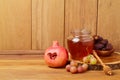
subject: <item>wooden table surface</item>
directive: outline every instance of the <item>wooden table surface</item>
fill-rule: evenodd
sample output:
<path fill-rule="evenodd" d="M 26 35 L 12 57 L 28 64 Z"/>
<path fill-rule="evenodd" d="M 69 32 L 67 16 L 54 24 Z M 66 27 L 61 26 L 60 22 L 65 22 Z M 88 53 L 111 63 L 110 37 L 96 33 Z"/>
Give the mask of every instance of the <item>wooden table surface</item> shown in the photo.
<path fill-rule="evenodd" d="M 0 55 L 0 80 L 120 80 L 120 69 L 118 70 L 112 70 L 114 71 L 114 75 L 112 76 L 108 76 L 103 73 L 103 71 L 88 71 L 84 73 L 74 74 L 69 73 L 71 72 L 66 72 L 66 70 L 64 68 L 60 69 L 51 68 L 47 67 L 47 66 L 44 62 L 43 57 L 40 55 Z"/>

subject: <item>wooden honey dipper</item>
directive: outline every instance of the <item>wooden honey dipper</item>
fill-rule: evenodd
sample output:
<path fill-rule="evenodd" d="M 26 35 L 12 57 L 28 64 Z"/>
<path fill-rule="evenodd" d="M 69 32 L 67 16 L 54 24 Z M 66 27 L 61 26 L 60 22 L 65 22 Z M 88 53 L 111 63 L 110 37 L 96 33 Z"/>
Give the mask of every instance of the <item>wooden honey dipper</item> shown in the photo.
<path fill-rule="evenodd" d="M 96 50 L 93 50 L 93 54 L 97 59 L 103 67 L 103 69 L 104 73 L 111 76 L 113 73 L 111 68 L 103 63 L 103 62 L 100 58 L 95 51 Z"/>

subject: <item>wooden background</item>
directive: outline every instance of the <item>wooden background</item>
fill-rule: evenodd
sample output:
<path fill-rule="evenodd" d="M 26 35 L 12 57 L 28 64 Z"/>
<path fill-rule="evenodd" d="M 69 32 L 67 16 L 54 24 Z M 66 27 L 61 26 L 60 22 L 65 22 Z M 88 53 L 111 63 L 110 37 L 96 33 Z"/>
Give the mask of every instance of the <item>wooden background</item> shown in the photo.
<path fill-rule="evenodd" d="M 112 43 L 116 50 L 120 50 L 120 9 L 119 11 L 120 5 L 120 0 L 0 0 L 0 50 L 43 50 L 52 45 L 52 41 L 54 40 L 58 40 L 61 46 L 66 46 L 66 39 L 70 34 L 71 29 L 86 27 L 92 31 L 92 35 L 97 34 L 102 36 L 107 39 Z"/>

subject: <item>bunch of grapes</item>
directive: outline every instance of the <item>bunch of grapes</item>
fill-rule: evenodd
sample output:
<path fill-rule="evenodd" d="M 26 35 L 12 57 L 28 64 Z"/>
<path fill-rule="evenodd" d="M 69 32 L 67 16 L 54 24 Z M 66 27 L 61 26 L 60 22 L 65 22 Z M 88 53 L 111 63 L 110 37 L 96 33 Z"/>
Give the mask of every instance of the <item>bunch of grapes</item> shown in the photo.
<path fill-rule="evenodd" d="M 94 37 L 93 35 L 94 41 L 94 50 L 101 50 L 105 51 L 108 50 L 106 51 L 113 49 L 113 47 L 111 43 L 109 43 L 107 39 L 103 39 L 103 37 L 96 35 Z"/>
<path fill-rule="evenodd" d="M 88 64 L 85 63 L 81 65 L 74 61 L 71 61 L 70 64 L 66 65 L 66 71 L 71 72 L 73 74 L 78 73 L 82 73 L 87 71 L 88 69 Z"/>

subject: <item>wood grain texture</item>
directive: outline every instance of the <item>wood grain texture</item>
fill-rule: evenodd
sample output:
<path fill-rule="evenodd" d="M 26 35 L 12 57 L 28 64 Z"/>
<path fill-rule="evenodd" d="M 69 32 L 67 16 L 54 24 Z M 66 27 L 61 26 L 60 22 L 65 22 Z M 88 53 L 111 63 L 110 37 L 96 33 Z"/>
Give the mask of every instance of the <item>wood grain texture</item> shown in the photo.
<path fill-rule="evenodd" d="M 65 25 L 66 37 L 70 32 L 70 31 L 76 28 L 76 29 L 80 28 L 80 29 L 84 27 L 86 27 L 91 30 L 92 33 L 95 34 L 96 26 L 97 9 L 97 0 L 66 0 L 65 13 Z"/>
<path fill-rule="evenodd" d="M 37 18 L 39 17 L 37 17 L 38 13 L 38 9 L 37 11 L 38 5 L 38 1 L 40 0 L 32 0 L 32 35 L 31 33 L 32 37 L 32 49 L 37 49 L 37 41 L 38 43 L 37 36 L 37 32 L 38 22 Z M 41 3 L 41 2 L 40 1 L 40 3 Z M 39 3 L 39 5 L 40 5 L 40 4 Z"/>
<path fill-rule="evenodd" d="M 100 35 L 109 40 L 110 42 L 111 43 L 112 43 L 115 49 L 118 50 L 120 49 L 120 10 L 118 10 L 120 7 L 120 0 L 99 0 L 98 11 L 98 35 Z"/>
<path fill-rule="evenodd" d="M 97 9 L 97 0 L 66 0 L 65 9 L 65 38 L 67 38 L 70 34 L 70 32 L 74 29 L 82 29 L 84 27 L 91 31 L 93 36 L 94 33 L 95 35 L 96 29 L 96 25 Z"/>
<path fill-rule="evenodd" d="M 45 63 L 43 59 L 43 56 L 38 56 L 40 55 L 36 56 L 38 55 L 32 56 L 28 55 L 24 56 L 23 55 L 21 56 L 14 55 L 13 58 L 11 55 L 9 59 L 9 55 L 8 57 L 2 56 L 2 59 L 0 59 L 0 76 L 1 80 L 11 80 L 9 79 L 14 80 L 62 80 L 60 79 L 65 80 L 91 80 L 89 79 L 96 80 L 119 80 L 120 76 L 119 77 L 120 73 L 120 70 L 114 70 L 114 74 L 113 76 L 109 76 L 105 75 L 103 71 L 88 71 L 84 73 L 74 74 L 70 74 L 72 73 L 68 72 L 63 68 L 49 68 Z M 1 54 L 0 56 L 1 58 Z"/>
<path fill-rule="evenodd" d="M 45 49 L 51 45 L 52 45 L 52 41 L 54 40 L 58 40 L 61 46 L 62 44 L 63 46 L 64 32 L 64 0 L 33 0 L 32 3 L 33 3 L 32 6 L 32 11 L 33 9 L 32 14 L 33 12 L 32 17 L 33 15 L 32 19 L 33 21 L 32 25 L 33 23 L 32 28 L 33 26 L 32 31 L 32 49 Z"/>
<path fill-rule="evenodd" d="M 0 50 L 12 50 L 17 49 L 15 50 L 20 49 L 22 50 L 27 49 L 31 49 L 31 0 L 0 0 Z"/>
<path fill-rule="evenodd" d="M 0 50 L 0 55 L 16 55 L 14 54 L 19 55 L 25 55 L 23 54 L 28 55 L 39 55 L 37 54 L 42 55 L 43 55 L 45 51 L 43 50 Z"/>

